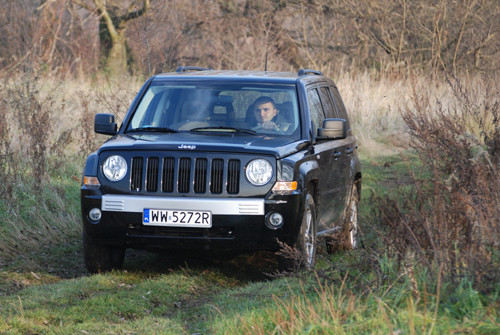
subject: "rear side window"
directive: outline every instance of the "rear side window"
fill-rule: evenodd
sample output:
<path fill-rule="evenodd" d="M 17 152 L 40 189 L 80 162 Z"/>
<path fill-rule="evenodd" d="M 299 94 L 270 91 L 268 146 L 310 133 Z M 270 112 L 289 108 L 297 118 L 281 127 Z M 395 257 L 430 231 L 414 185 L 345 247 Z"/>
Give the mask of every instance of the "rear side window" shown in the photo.
<path fill-rule="evenodd" d="M 308 90 L 307 94 L 311 120 L 313 122 L 314 130 L 314 136 L 318 135 L 317 134 L 317 130 L 323 123 L 325 116 L 318 91 L 316 88 Z"/>
<path fill-rule="evenodd" d="M 340 115 L 337 113 L 336 108 L 332 99 L 332 96 L 330 92 L 330 88 L 326 86 L 324 86 L 320 88 L 321 93 L 321 97 L 323 104 L 326 119 L 327 118 L 340 118 Z"/>
<path fill-rule="evenodd" d="M 344 105 L 339 92 L 338 91 L 336 87 L 330 87 L 331 91 L 333 95 L 336 108 L 339 114 L 339 117 L 345 119 L 347 128 L 349 130 L 351 129 L 349 119 Z"/>

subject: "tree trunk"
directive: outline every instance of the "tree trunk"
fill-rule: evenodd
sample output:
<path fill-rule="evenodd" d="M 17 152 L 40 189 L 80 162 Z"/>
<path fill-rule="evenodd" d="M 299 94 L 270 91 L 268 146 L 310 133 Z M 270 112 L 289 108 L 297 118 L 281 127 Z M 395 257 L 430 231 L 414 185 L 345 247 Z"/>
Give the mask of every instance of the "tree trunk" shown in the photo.
<path fill-rule="evenodd" d="M 127 59 L 128 59 L 126 42 L 125 35 L 125 31 L 121 31 L 113 43 L 109 52 L 108 58 L 106 60 L 106 67 L 109 71 L 111 76 L 121 75 L 127 72 L 128 68 Z"/>
<path fill-rule="evenodd" d="M 112 77 L 126 73 L 128 69 L 127 58 L 127 50 L 125 33 L 126 29 L 122 27 L 112 27 L 115 29 L 109 29 L 108 26 L 103 18 L 100 19 L 100 50 L 101 58 L 100 60 L 101 68 Z"/>
<path fill-rule="evenodd" d="M 128 61 L 132 58 L 129 58 L 126 38 L 125 34 L 128 22 L 133 19 L 140 17 L 150 9 L 150 0 L 143 0 L 143 5 L 141 9 L 134 11 L 132 10 L 134 2 L 124 11 L 122 4 L 118 1 L 113 1 L 93 0 L 94 7 L 80 0 L 71 0 L 75 3 L 88 10 L 99 14 L 99 35 L 100 39 L 101 67 L 111 77 L 119 76 L 127 73 L 129 66 Z"/>

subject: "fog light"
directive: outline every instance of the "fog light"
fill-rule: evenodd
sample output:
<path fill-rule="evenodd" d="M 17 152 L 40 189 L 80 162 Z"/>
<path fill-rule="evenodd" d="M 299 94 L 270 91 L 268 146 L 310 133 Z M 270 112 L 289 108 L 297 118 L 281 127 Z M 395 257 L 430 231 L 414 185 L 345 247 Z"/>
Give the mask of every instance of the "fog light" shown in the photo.
<path fill-rule="evenodd" d="M 266 226 L 269 228 L 273 229 L 277 229 L 281 227 L 284 223 L 284 219 L 282 215 L 280 213 L 276 212 L 271 212 L 266 215 Z"/>
<path fill-rule="evenodd" d="M 100 220 L 102 216 L 102 213 L 100 209 L 96 208 L 92 208 L 89 212 L 89 217 L 91 220 L 96 222 Z"/>

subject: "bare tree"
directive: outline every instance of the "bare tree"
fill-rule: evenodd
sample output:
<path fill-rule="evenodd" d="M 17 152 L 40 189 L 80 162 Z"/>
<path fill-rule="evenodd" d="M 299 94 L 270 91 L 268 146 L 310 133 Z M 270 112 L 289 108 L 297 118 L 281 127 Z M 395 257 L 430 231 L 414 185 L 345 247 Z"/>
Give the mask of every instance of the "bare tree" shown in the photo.
<path fill-rule="evenodd" d="M 73 75 L 83 75 L 84 69 L 86 73 L 95 71 L 98 57 L 95 51 L 98 44 L 97 35 L 97 20 L 85 15 L 86 11 L 74 7 L 65 0 L 41 1 L 29 0 L 0 2 L 0 75 L 4 76 L 10 73 L 34 71 L 40 74 L 50 73 L 64 76 Z"/>
<path fill-rule="evenodd" d="M 34 41 L 33 32 L 37 19 L 34 14 L 36 14 L 36 5 L 28 0 L 23 0 L 19 1 L 0 1 L 0 75 L 4 76 L 8 73 L 24 66 L 27 62 L 31 62 Z"/>
<path fill-rule="evenodd" d="M 267 53 L 269 70 L 290 70 L 288 53 L 290 47 L 295 48 L 287 39 L 282 27 L 284 2 L 280 3 L 270 0 L 246 1 L 232 0 L 227 1 L 211 0 L 172 0 L 167 3 L 153 2 L 149 15 L 144 15 L 129 26 L 129 41 L 135 55 L 140 57 L 143 73 L 153 73 L 172 70 L 179 65 L 197 65 L 215 68 L 250 69 L 265 69 Z"/>
<path fill-rule="evenodd" d="M 171 0 L 167 2 L 156 1 L 152 3 L 149 12 L 131 23 L 128 32 L 128 40 L 130 48 L 141 68 L 143 75 L 148 76 L 160 72 L 168 71 L 179 65 L 182 61 L 182 57 L 188 53 L 187 42 L 191 37 L 188 33 L 191 31 L 190 26 L 195 24 L 186 15 L 189 11 L 193 11 L 193 4 L 177 0 Z"/>
<path fill-rule="evenodd" d="M 99 35 L 100 41 L 101 63 L 103 67 L 112 77 L 127 72 L 128 65 L 131 64 L 131 56 L 128 51 L 126 32 L 129 22 L 145 14 L 150 8 L 150 0 L 143 0 L 141 8 L 137 9 L 137 1 L 132 1 L 125 9 L 124 2 L 115 0 L 94 0 L 87 2 L 79 0 L 70 0 L 74 3 L 99 16 Z"/>
<path fill-rule="evenodd" d="M 140 0 L 30 0 L 0 1 L 0 75 L 17 71 L 27 67 L 59 75 L 84 75 L 100 68 L 114 76 L 128 71 L 135 72 L 140 67 L 144 75 L 171 70 L 179 65 L 194 64 L 216 68 L 264 69 L 267 54 L 268 70 L 286 70 L 311 67 L 330 73 L 340 70 L 372 68 L 400 73 L 409 66 L 430 69 L 437 73 L 443 70 L 457 73 L 463 69 L 489 71 L 500 69 L 500 8 L 498 0 L 262 0 L 176 0 L 162 1 Z"/>
<path fill-rule="evenodd" d="M 490 70 L 497 69 L 500 65 L 499 59 L 500 7 L 497 0 L 465 0 L 461 1 L 443 0 L 438 1 L 416 0 L 411 1 L 405 0 L 368 1 L 364 0 L 341 0 L 341 5 L 347 12 L 344 18 L 352 21 L 357 35 L 373 48 L 375 48 L 368 61 L 379 61 L 387 60 L 387 63 L 397 64 L 401 62 L 426 66 L 436 70 L 443 70 L 455 72 L 460 68 L 465 68 L 481 70 Z"/>

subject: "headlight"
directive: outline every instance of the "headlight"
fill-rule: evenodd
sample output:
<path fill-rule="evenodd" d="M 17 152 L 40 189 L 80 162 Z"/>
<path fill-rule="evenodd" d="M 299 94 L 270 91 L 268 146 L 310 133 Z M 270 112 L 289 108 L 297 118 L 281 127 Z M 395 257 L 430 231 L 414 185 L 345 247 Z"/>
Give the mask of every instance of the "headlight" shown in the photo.
<path fill-rule="evenodd" d="M 127 171 L 127 164 L 124 158 L 118 155 L 108 157 L 104 162 L 103 167 L 103 172 L 106 178 L 114 182 L 121 180 L 126 175 Z"/>
<path fill-rule="evenodd" d="M 257 186 L 261 186 L 267 184 L 271 179 L 273 175 L 273 169 L 271 164 L 267 160 L 263 159 L 255 159 L 248 163 L 246 167 L 246 177 L 250 183 Z"/>

